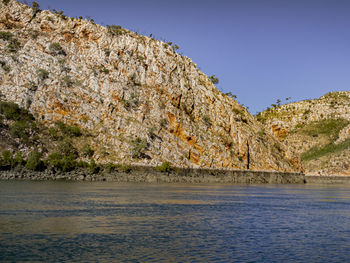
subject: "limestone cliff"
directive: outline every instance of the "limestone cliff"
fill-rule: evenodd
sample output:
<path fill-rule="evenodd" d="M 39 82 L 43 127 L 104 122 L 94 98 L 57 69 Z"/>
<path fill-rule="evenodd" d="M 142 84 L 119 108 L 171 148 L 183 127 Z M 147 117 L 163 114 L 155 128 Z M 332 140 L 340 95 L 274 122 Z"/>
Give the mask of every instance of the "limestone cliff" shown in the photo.
<path fill-rule="evenodd" d="M 66 17 L 58 12 L 43 11 L 29 7 L 12 0 L 7 5 L 1 2 L 0 23 L 0 60 L 2 64 L 0 86 L 4 100 L 16 103 L 28 109 L 39 120 L 48 127 L 57 121 L 77 125 L 91 135 L 85 138 L 94 150 L 94 158 L 101 162 L 109 161 L 156 165 L 164 161 L 169 161 L 175 166 L 196 167 L 229 168 L 261 170 L 295 171 L 299 169 L 299 161 L 285 154 L 284 147 L 270 134 L 264 132 L 263 127 L 248 111 L 234 100 L 219 91 L 205 74 L 203 74 L 189 58 L 179 55 L 170 45 L 152 38 L 137 34 L 117 26 L 103 27 L 87 20 Z"/>
<path fill-rule="evenodd" d="M 289 154 L 295 154 L 301 156 L 305 170 L 310 174 L 335 175 L 350 175 L 350 91 L 345 92 L 332 92 L 314 100 L 308 100 L 287 104 L 269 109 L 257 115 L 258 120 L 265 124 L 266 128 L 275 134 L 287 147 Z"/>

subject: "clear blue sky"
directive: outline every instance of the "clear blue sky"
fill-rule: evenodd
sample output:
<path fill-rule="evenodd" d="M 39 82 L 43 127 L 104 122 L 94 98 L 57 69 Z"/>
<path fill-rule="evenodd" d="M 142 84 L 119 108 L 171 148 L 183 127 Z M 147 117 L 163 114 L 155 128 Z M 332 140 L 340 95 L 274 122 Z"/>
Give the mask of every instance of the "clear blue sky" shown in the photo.
<path fill-rule="evenodd" d="M 330 91 L 350 90 L 350 0 L 344 0 L 198 0 L 98 0 L 62 0 L 58 1 L 48 0 L 37 0 L 43 9 L 50 7 L 59 10 L 70 16 L 89 16 L 99 23 L 119 25 L 146 35 L 152 34 L 158 39 L 164 39 L 180 46 L 180 52 L 193 60 L 203 72 L 209 75 L 215 74 L 220 80 L 218 87 L 221 91 L 236 93 L 239 102 L 247 106 L 253 114 L 264 109 L 278 99 L 289 97 L 296 100 L 318 97 Z"/>

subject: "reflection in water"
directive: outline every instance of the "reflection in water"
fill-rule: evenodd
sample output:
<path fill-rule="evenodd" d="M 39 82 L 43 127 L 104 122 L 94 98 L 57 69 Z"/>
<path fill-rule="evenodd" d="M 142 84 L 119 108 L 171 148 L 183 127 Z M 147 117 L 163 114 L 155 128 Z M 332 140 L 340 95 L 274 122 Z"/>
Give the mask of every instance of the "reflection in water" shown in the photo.
<path fill-rule="evenodd" d="M 92 261 L 107 262 L 114 261 L 153 262 L 209 261 L 218 262 L 287 262 L 336 262 L 347 261 L 350 257 L 350 188 L 345 186 L 278 186 L 274 185 L 258 186 L 232 185 L 185 185 L 94 183 L 33 182 L 0 182 L 0 261 Z"/>

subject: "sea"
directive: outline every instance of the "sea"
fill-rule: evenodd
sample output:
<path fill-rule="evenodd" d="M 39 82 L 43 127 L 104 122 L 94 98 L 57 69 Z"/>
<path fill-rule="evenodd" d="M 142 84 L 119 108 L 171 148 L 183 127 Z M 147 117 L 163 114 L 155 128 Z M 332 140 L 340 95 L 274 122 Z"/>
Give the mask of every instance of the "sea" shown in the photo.
<path fill-rule="evenodd" d="M 161 184 L 94 182 L 43 182 L 21 181 L 0 181 L 0 262 L 350 262 L 350 185 L 239 185 L 217 184 Z"/>

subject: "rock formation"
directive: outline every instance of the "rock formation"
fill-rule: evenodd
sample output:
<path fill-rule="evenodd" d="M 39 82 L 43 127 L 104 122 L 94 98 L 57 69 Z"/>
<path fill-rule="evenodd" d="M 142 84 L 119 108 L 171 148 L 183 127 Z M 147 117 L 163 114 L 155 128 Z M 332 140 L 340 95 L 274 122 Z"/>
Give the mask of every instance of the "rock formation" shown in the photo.
<path fill-rule="evenodd" d="M 308 100 L 287 104 L 269 109 L 257 115 L 257 119 L 264 123 L 267 130 L 273 132 L 280 141 L 286 145 L 288 154 L 295 154 L 301 156 L 306 173 L 311 174 L 334 175 L 350 175 L 350 91 L 344 92 L 332 92 L 314 100 Z"/>
<path fill-rule="evenodd" d="M 84 138 L 94 149 L 94 158 L 100 162 L 118 162 L 153 165 L 168 161 L 176 166 L 191 167 L 232 168 L 258 170 L 296 171 L 300 169 L 298 158 L 285 153 L 284 147 L 243 107 L 230 97 L 220 92 L 206 75 L 202 73 L 190 59 L 177 53 L 171 45 L 130 31 L 117 26 L 103 27 L 87 20 L 67 17 L 59 12 L 54 13 L 32 8 L 12 0 L 7 4 L 1 3 L 0 28 L 1 93 L 4 100 L 16 103 L 26 108 L 47 127 L 58 121 L 79 126 L 90 135 Z"/>

